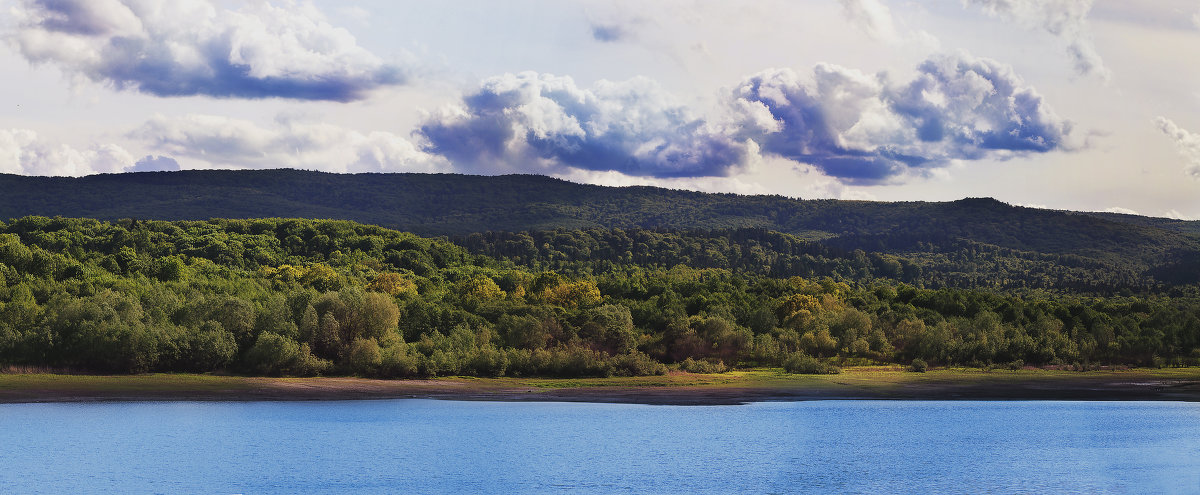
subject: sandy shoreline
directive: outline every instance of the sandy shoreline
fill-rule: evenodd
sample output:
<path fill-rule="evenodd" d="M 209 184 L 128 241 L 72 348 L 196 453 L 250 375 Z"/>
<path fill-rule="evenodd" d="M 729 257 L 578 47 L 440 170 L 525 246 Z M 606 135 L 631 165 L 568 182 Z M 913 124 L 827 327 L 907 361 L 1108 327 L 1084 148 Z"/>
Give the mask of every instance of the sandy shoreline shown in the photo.
<path fill-rule="evenodd" d="M 589 402 L 686 405 L 718 405 L 765 401 L 856 399 L 968 400 L 1162 400 L 1200 402 L 1200 369 L 1105 372 L 990 372 L 950 371 L 919 374 L 890 370 L 867 369 L 828 376 L 792 376 L 766 372 L 716 375 L 676 375 L 664 377 L 561 380 L 502 378 L 495 379 L 453 378 L 426 380 L 383 380 L 360 378 L 276 378 L 194 375 L 84 376 L 78 375 L 0 374 L 0 403 L 85 402 L 108 401 L 275 401 L 397 399 L 409 398 L 455 400 Z"/>

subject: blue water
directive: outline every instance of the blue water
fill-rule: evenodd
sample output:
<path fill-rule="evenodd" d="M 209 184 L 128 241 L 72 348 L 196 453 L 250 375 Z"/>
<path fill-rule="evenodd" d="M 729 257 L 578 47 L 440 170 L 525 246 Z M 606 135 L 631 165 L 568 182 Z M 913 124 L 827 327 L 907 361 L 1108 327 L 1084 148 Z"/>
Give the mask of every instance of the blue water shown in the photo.
<path fill-rule="evenodd" d="M 673 493 L 1200 493 L 1200 404 L 1151 402 L 1011 402 L 859 401 L 780 402 L 711 407 L 557 403 L 525 403 L 390 400 L 380 401 L 202 403 L 178 402 L 0 405 L 0 493 L 17 493 Z"/>

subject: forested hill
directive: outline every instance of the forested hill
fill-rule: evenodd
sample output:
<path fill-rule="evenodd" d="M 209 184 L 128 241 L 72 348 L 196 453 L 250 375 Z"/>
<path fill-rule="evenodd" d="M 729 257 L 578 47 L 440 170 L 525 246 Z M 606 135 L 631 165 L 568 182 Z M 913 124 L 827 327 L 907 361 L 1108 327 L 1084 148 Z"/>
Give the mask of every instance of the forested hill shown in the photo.
<path fill-rule="evenodd" d="M 558 229 L 621 228 L 720 230 L 749 228 L 784 232 L 838 249 L 898 253 L 961 251 L 964 242 L 987 249 L 1000 248 L 1033 255 L 1077 256 L 1110 264 L 1129 265 L 1134 272 L 1155 269 L 1169 274 L 1175 266 L 1195 264 L 1195 225 L 1158 223 L 1141 217 L 1096 215 L 1016 207 L 989 199 L 967 199 L 943 203 L 911 202 L 896 203 L 828 200 L 799 200 L 782 197 L 703 193 L 647 187 L 607 187 L 577 184 L 541 176 L 517 175 L 491 177 L 444 174 L 336 174 L 291 170 L 263 171 L 192 171 L 101 175 L 78 178 L 55 178 L 0 175 L 0 219 L 37 215 L 113 219 L 126 218 L 170 220 L 283 217 L 347 219 L 425 235 L 460 235 L 491 231 L 540 231 Z"/>

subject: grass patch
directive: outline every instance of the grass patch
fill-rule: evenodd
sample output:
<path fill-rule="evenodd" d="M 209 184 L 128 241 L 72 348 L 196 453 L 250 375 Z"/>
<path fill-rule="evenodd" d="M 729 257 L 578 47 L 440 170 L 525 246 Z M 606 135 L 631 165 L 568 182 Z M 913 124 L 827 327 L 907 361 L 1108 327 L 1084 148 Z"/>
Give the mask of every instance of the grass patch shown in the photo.
<path fill-rule="evenodd" d="M 1088 390 L 1094 388 L 1117 391 L 1165 385 L 1184 385 L 1186 390 L 1194 390 L 1200 382 L 1200 368 L 1133 369 L 1079 372 L 1060 370 L 1024 369 L 983 370 L 972 368 L 940 368 L 921 373 L 906 372 L 903 366 L 844 367 L 838 375 L 790 374 L 779 368 L 755 368 L 708 374 L 673 372 L 662 376 L 558 379 L 513 377 L 491 378 L 455 377 L 426 380 L 376 380 L 348 377 L 324 378 L 269 378 L 198 374 L 76 375 L 41 373 L 0 373 L 0 402 L 109 399 L 126 400 L 202 399 L 239 400 L 306 398 L 354 398 L 419 396 L 424 393 L 436 393 L 438 397 L 471 396 L 494 396 L 502 400 L 507 393 L 580 389 L 585 396 L 588 390 L 615 392 L 625 389 L 657 388 L 684 391 L 721 391 L 726 395 L 736 390 L 755 391 L 777 391 L 782 396 L 804 391 L 840 397 L 935 397 L 945 391 L 982 390 L 1010 390 L 1013 398 L 1029 397 L 1020 390 Z"/>

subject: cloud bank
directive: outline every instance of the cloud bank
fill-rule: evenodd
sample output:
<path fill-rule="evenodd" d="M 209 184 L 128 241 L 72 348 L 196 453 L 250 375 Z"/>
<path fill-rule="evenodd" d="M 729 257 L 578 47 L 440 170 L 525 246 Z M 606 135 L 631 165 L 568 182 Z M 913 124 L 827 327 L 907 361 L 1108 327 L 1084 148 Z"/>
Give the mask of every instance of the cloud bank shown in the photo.
<path fill-rule="evenodd" d="M 1027 29 L 1040 29 L 1057 37 L 1066 43 L 1067 54 L 1074 66 L 1075 71 L 1081 75 L 1098 77 L 1107 80 L 1111 75 L 1091 40 L 1090 30 L 1086 18 L 1092 7 L 1093 0 L 963 0 L 964 4 L 976 6 L 989 16 L 1022 25 Z"/>
<path fill-rule="evenodd" d="M 533 168 L 552 173 L 567 168 L 597 171 L 616 171 L 631 176 L 666 177 L 725 176 L 748 164 L 756 154 L 754 143 L 738 139 L 679 104 L 656 83 L 643 77 L 621 82 L 600 81 L 591 89 L 580 88 L 571 78 L 524 71 L 485 79 L 478 91 L 463 98 L 461 104 L 446 108 L 424 122 L 418 132 L 427 142 L 426 151 L 447 157 L 458 167 L 481 172 L 529 171 Z"/>
<path fill-rule="evenodd" d="M 479 90 L 424 120 L 418 131 L 425 152 L 443 156 L 461 170 L 484 173 L 527 172 L 562 174 L 572 171 L 615 172 L 634 177 L 672 178 L 729 176 L 761 162 L 763 154 L 809 165 L 845 183 L 865 185 L 903 182 L 959 160 L 1004 159 L 1065 149 L 1072 125 L 1061 118 L 1007 66 L 991 60 L 958 54 L 937 56 L 922 63 L 911 81 L 893 84 L 886 74 L 871 75 L 831 64 L 819 64 L 808 78 L 788 69 L 771 69 L 747 78 L 722 97 L 725 111 L 704 118 L 679 103 L 652 81 L 641 77 L 622 82 L 601 81 L 592 88 L 581 88 L 570 78 L 532 72 L 499 76 L 484 80 Z"/>
<path fill-rule="evenodd" d="M 769 70 L 748 78 L 733 91 L 734 105 L 743 117 L 740 136 L 759 143 L 763 152 L 814 165 L 828 175 L 856 184 L 877 184 L 897 181 L 912 174 L 923 175 L 954 160 L 1000 159 L 1067 148 L 1064 143 L 1072 124 L 1059 118 L 1034 89 L 1024 84 L 1007 66 L 991 60 L 959 54 L 934 57 L 919 65 L 916 79 L 903 84 L 893 84 L 885 74 L 873 76 L 839 66 L 820 64 L 814 70 L 811 84 L 791 70 Z"/>
<path fill-rule="evenodd" d="M 382 172 L 447 172 L 447 164 L 441 159 L 423 152 L 407 139 L 388 132 L 365 133 L 329 124 L 283 120 L 270 127 L 264 127 L 249 121 L 210 115 L 188 115 L 172 118 L 158 115 L 130 133 L 129 137 L 142 141 L 151 148 L 171 156 L 204 162 L 215 168 L 294 168 L 343 173 Z"/>
<path fill-rule="evenodd" d="M 1193 133 L 1180 127 L 1171 120 L 1160 116 L 1155 119 L 1155 124 L 1161 131 L 1172 139 L 1179 153 L 1185 159 L 1185 173 L 1195 179 L 1200 180 L 1200 134 Z"/>
<path fill-rule="evenodd" d="M 93 146 L 83 150 L 62 144 L 52 143 L 40 138 L 35 131 L 20 129 L 0 130 L 0 173 L 27 175 L 58 176 L 80 176 L 101 173 L 113 173 L 120 172 L 133 165 L 134 159 L 132 155 L 120 146 L 110 144 Z"/>
<path fill-rule="evenodd" d="M 55 65 L 72 77 L 164 97 L 202 95 L 223 98 L 283 98 L 305 100 L 351 101 L 364 98 L 373 88 L 403 83 L 404 73 L 361 47 L 347 30 L 332 26 L 312 4 L 286 1 L 278 5 L 252 1 L 235 11 L 221 8 L 219 3 L 207 0 L 176 0 L 169 2 L 138 0 L 23 0 L 11 10 L 17 28 L 5 36 L 30 63 Z"/>

